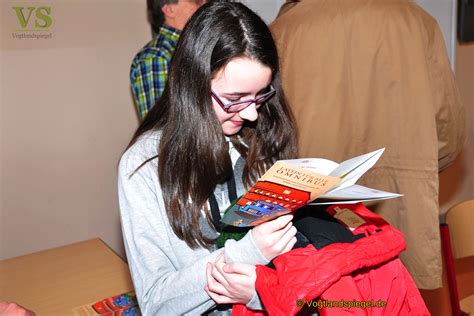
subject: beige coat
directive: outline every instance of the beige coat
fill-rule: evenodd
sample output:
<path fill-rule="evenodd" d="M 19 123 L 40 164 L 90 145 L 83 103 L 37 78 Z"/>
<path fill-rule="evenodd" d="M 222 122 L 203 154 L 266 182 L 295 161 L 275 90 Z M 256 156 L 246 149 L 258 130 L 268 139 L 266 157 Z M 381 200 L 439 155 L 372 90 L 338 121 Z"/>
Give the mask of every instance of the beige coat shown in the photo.
<path fill-rule="evenodd" d="M 378 189 L 402 193 L 404 197 L 383 202 L 371 207 L 404 233 L 408 247 L 401 257 L 420 288 L 436 288 L 441 286 L 441 258 L 438 213 L 438 172 L 449 165 L 459 153 L 464 140 L 464 112 L 448 60 L 442 35 L 435 20 L 415 4 L 402 0 L 302 0 L 283 9 L 277 19 L 271 26 L 281 57 L 283 86 L 299 127 L 300 157 L 323 157 L 339 161 L 383 147 L 387 148 L 381 159 L 359 182 Z"/>

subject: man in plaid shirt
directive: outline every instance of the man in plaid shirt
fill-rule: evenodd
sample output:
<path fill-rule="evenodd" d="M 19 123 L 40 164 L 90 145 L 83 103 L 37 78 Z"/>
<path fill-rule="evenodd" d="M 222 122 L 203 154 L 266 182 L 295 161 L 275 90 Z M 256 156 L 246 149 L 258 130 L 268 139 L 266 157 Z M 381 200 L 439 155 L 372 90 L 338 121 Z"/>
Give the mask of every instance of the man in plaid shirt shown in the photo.
<path fill-rule="evenodd" d="M 150 21 L 154 35 L 154 38 L 141 49 L 133 59 L 130 72 L 130 78 L 132 91 L 140 120 L 143 120 L 147 113 L 154 105 L 161 95 L 163 91 L 167 77 L 169 65 L 181 31 L 191 16 L 205 1 L 203 0 L 147 0 L 147 7 Z"/>

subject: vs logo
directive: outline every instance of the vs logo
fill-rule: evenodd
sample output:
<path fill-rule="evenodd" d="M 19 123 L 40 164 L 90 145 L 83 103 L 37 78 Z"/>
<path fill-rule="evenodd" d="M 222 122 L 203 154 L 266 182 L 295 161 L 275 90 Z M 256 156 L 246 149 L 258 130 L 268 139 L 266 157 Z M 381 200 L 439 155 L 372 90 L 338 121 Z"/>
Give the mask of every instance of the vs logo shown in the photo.
<path fill-rule="evenodd" d="M 24 29 L 31 25 L 30 21 L 34 11 L 34 28 L 47 30 L 51 26 L 52 22 L 51 13 L 51 7 L 42 6 L 40 7 L 12 7 L 16 14 L 22 29 Z"/>

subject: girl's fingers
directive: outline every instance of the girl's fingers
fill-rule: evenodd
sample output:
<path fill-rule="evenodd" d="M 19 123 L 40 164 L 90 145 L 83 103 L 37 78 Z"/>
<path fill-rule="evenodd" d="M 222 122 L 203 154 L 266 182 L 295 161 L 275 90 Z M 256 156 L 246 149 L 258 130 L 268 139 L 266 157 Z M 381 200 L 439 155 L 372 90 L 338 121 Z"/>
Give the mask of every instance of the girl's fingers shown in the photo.
<path fill-rule="evenodd" d="M 282 249 L 282 250 L 287 248 L 287 246 L 290 242 L 295 236 L 297 232 L 297 231 L 296 227 L 292 226 L 290 226 L 287 230 L 286 228 L 285 234 L 281 236 L 280 240 L 275 244 L 276 248 L 278 249 Z"/>
<path fill-rule="evenodd" d="M 275 238 L 276 241 L 281 240 L 288 232 L 289 231 L 294 227 L 292 222 L 290 221 L 281 229 L 272 233 L 272 238 Z M 296 234 L 296 233 L 297 232 L 293 233 Z"/>
<path fill-rule="evenodd" d="M 224 255 L 222 252 L 216 259 L 216 260 L 212 268 L 212 275 L 216 280 L 227 288 L 228 288 L 229 285 L 225 277 L 225 273 L 222 268 L 226 263 L 225 262 Z"/>
<path fill-rule="evenodd" d="M 226 264 L 224 263 L 221 264 L 212 266 L 211 273 L 212 277 L 219 283 L 223 286 L 227 288 L 229 285 L 229 284 L 225 276 L 225 272 L 222 269 L 222 267 Z"/>
<path fill-rule="evenodd" d="M 213 300 L 218 304 L 229 304 L 236 303 L 235 301 L 228 297 L 223 295 L 220 295 L 211 291 L 208 286 L 204 286 L 206 287 L 204 289 L 211 299 Z"/>
<path fill-rule="evenodd" d="M 269 234 L 271 233 L 279 230 L 286 226 L 293 218 L 293 214 L 288 214 L 279 217 L 275 219 L 262 224 L 256 227 L 260 230 L 262 234 Z"/>
<path fill-rule="evenodd" d="M 215 272 L 213 272 L 213 267 L 211 263 L 208 263 L 206 267 L 207 281 L 207 287 L 213 292 L 220 295 L 230 295 L 225 286 L 218 281 L 214 276 Z M 224 278 L 224 282 L 226 282 L 225 280 Z"/>
<path fill-rule="evenodd" d="M 238 263 L 231 263 L 227 264 L 223 267 L 223 271 L 225 272 L 224 276 L 229 284 L 232 286 L 228 287 L 234 292 L 241 292 L 242 287 L 243 288 L 247 289 L 251 288 L 251 291 L 254 292 L 255 288 L 256 275 L 255 266 L 246 264 Z"/>
<path fill-rule="evenodd" d="M 293 248 L 297 241 L 297 238 L 294 236 L 293 236 L 285 247 L 281 253 L 282 254 L 287 252 L 293 249 Z"/>

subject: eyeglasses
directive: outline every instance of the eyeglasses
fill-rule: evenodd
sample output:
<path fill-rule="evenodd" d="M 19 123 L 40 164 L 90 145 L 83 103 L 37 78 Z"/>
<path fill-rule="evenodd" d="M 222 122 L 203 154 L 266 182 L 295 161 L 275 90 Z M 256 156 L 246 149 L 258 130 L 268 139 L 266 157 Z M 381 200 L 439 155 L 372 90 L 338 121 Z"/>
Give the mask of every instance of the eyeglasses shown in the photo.
<path fill-rule="evenodd" d="M 219 98 L 215 92 L 211 90 L 211 95 L 222 108 L 225 112 L 229 113 L 233 113 L 238 112 L 243 110 L 249 106 L 254 102 L 257 106 L 267 101 L 274 96 L 276 92 L 274 88 L 270 85 L 269 91 L 257 96 L 253 99 L 241 100 L 231 102 L 226 104 Z"/>

